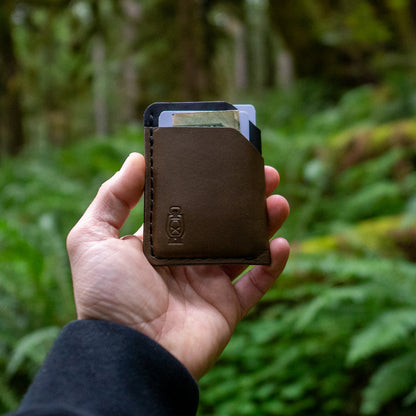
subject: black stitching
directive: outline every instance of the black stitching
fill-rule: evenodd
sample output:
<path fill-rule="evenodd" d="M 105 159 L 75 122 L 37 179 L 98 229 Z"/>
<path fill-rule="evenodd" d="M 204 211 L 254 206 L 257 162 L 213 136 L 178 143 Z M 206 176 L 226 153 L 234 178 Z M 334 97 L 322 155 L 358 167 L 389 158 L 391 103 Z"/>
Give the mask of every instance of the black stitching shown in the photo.
<path fill-rule="evenodd" d="M 153 223 L 152 219 L 153 215 L 153 197 L 154 193 L 153 184 L 153 126 L 154 118 L 152 113 L 150 116 L 150 124 L 151 122 L 150 131 L 150 219 L 149 223 L 150 233 L 150 245 L 152 256 L 154 256 L 153 239 L 153 233 L 152 235 L 153 227 Z"/>

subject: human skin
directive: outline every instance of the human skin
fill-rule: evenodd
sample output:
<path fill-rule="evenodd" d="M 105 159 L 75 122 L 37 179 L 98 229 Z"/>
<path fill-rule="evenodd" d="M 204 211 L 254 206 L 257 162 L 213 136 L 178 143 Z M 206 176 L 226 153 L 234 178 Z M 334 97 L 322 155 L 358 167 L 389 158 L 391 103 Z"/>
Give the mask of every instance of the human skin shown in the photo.
<path fill-rule="evenodd" d="M 255 266 L 237 279 L 244 270 L 244 266 L 232 265 L 152 266 L 143 254 L 142 243 L 142 227 L 133 235 L 120 237 L 120 230 L 131 210 L 138 202 L 143 192 L 145 173 L 145 164 L 143 156 L 132 152 L 118 172 L 101 186 L 95 198 L 82 217 L 68 235 L 67 244 L 72 273 L 76 307 L 78 319 L 97 319 L 120 323 L 141 332 L 158 342 L 187 367 L 196 380 L 200 379 L 216 361 L 229 341 L 237 324 L 271 287 L 283 270 L 289 255 L 289 245 L 284 238 L 270 240 L 271 262 L 269 266 Z M 265 166 L 268 221 L 270 238 L 281 227 L 289 213 L 289 205 L 281 195 L 271 195 L 279 182 L 279 174 L 274 168 Z"/>

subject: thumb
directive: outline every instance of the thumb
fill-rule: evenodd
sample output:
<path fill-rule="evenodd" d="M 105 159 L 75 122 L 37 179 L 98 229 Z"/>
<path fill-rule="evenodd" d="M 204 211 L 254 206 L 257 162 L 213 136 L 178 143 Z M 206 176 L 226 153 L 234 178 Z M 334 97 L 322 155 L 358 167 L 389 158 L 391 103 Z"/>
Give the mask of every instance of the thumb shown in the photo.
<path fill-rule="evenodd" d="M 145 166 L 144 157 L 138 153 L 131 153 L 128 157 L 119 171 L 101 186 L 96 196 L 78 223 L 70 233 L 75 235 L 79 230 L 83 235 L 83 240 L 88 240 L 88 235 L 101 238 L 112 237 L 118 238 L 120 230 L 127 218 L 131 210 L 138 202 L 143 192 L 145 177 Z M 67 237 L 70 243 L 71 236 Z"/>

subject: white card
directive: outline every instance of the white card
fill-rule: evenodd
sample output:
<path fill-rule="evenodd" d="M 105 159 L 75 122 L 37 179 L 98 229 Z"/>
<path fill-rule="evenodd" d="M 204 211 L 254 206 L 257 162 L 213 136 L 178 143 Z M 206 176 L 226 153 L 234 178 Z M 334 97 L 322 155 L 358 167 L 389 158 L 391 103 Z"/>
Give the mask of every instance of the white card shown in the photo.
<path fill-rule="evenodd" d="M 249 124 L 250 120 L 254 125 L 256 122 L 256 114 L 254 106 L 250 104 L 239 104 L 234 106 L 239 110 L 240 126 L 240 132 L 250 141 L 250 129 Z M 165 110 L 160 113 L 158 121 L 158 127 L 173 127 L 173 114 L 178 113 L 185 113 L 208 112 L 205 110 Z"/>

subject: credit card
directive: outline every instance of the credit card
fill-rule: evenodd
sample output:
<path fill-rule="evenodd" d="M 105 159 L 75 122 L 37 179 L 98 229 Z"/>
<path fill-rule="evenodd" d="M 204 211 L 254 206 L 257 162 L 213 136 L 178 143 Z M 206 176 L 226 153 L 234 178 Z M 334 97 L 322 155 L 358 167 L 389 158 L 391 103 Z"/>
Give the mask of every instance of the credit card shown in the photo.
<path fill-rule="evenodd" d="M 192 124 L 193 125 L 198 125 L 203 126 L 209 124 L 212 126 L 214 125 L 213 120 L 214 120 L 217 112 L 219 117 L 221 113 L 228 113 L 236 110 L 205 111 L 207 110 L 165 110 L 160 113 L 158 120 L 158 127 L 170 127 L 174 126 L 174 114 L 183 113 L 189 114 L 194 113 L 206 113 L 207 122 L 204 122 L 203 117 L 197 119 L 201 119 L 200 123 Z M 256 121 L 256 114 L 254 106 L 250 104 L 239 104 L 233 106 L 238 110 L 239 116 L 239 131 L 250 141 L 250 122 L 255 125 Z M 232 127 L 234 126 L 228 125 L 226 127 Z M 217 124 L 220 124 L 219 120 Z"/>

